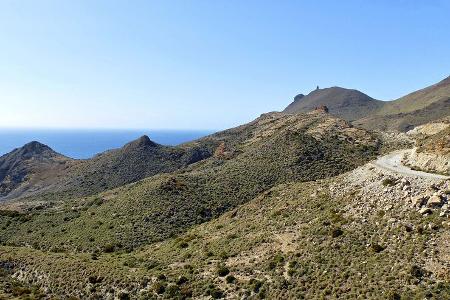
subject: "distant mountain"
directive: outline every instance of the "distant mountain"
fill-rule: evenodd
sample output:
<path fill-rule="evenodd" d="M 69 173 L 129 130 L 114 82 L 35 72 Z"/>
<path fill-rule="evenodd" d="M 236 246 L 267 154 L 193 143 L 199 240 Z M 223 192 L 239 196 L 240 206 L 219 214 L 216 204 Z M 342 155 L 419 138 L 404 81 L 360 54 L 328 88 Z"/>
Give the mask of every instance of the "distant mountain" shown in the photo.
<path fill-rule="evenodd" d="M 450 115 L 450 76 L 440 82 L 431 86 L 412 93 L 393 101 L 381 101 L 373 99 L 367 95 L 356 90 L 334 87 L 322 89 L 317 89 L 305 96 L 301 93 L 295 97 L 293 102 L 286 107 L 282 112 L 292 114 L 310 111 L 315 108 L 324 105 L 328 107 L 331 114 L 352 122 L 355 125 L 373 130 L 392 131 L 407 131 L 419 125 L 425 124 L 444 117 Z"/>
<path fill-rule="evenodd" d="M 143 136 L 138 139 L 127 144 L 122 148 L 107 151 L 87 160 L 72 160 L 57 153 L 47 146 L 36 142 L 30 143 L 5 155 L 0 158 L 0 200 L 10 199 L 47 193 L 58 193 L 66 196 L 83 196 L 92 194 L 133 182 L 160 173 L 171 172 L 212 155 L 212 151 L 203 145 L 188 147 L 181 146 L 173 147 L 160 145 L 150 140 L 148 136 Z"/>
<path fill-rule="evenodd" d="M 172 172 L 203 159 L 212 155 L 212 151 L 202 145 L 189 147 L 180 146 L 174 147 L 161 145 L 151 141 L 149 137 L 144 135 L 121 148 L 107 151 L 87 160 L 82 161 L 68 169 L 64 177 L 55 184 L 52 188 L 53 191 L 64 192 L 71 195 L 88 195 L 137 181 L 141 179 L 161 173 Z"/>
<path fill-rule="evenodd" d="M 369 115 L 354 122 L 354 124 L 369 129 L 386 130 L 407 131 L 415 127 L 441 118 L 450 115 L 450 76 L 440 82 L 431 86 L 409 94 L 394 101 L 386 102 L 380 109 Z"/>
<path fill-rule="evenodd" d="M 317 107 L 324 105 L 328 107 L 330 113 L 346 120 L 351 121 L 362 118 L 369 115 L 383 106 L 383 102 L 372 98 L 365 94 L 359 91 L 351 89 L 347 89 L 339 87 L 330 87 L 332 88 L 317 89 L 305 96 L 301 94 L 296 96 L 293 102 L 282 112 L 287 113 L 291 113 L 308 112 Z"/>
<path fill-rule="evenodd" d="M 159 145 L 146 136 L 87 160 L 74 160 L 64 157 L 42 144 L 33 142 L 0 158 L 0 176 L 4 197 L 23 197 L 0 205 L 0 299 L 23 297 L 29 299 L 51 297 L 85 299 L 320 299 L 324 298 L 413 299 L 445 299 L 450 293 L 448 258 L 448 226 L 450 192 L 448 182 L 403 175 L 401 171 L 387 170 L 370 162 L 389 149 L 409 144 L 408 136 L 415 139 L 417 148 L 404 162 L 415 168 L 449 174 L 448 165 L 450 154 L 450 118 L 446 110 L 447 81 L 392 102 L 381 102 L 357 91 L 339 88 L 319 89 L 306 96 L 299 94 L 285 112 L 266 113 L 251 122 L 175 147 Z M 373 116 L 384 117 L 386 128 L 401 128 L 410 119 L 419 123 L 428 118 L 436 118 L 441 112 L 448 115 L 405 134 L 382 134 L 352 125 Z M 368 123 L 362 125 L 375 128 L 382 123 Z"/>
<path fill-rule="evenodd" d="M 0 199 L 7 197 L 15 197 L 25 193 L 29 193 L 40 189 L 51 184 L 52 181 L 56 179 L 56 175 L 74 161 L 54 151 L 46 145 L 33 141 L 0 157 Z"/>

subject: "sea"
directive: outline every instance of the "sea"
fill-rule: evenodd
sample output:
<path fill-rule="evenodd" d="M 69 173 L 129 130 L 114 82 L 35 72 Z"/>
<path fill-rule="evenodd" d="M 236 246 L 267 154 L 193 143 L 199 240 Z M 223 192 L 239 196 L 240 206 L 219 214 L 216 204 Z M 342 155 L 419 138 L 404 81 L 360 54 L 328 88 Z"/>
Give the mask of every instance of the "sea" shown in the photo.
<path fill-rule="evenodd" d="M 67 129 L 59 130 L 51 129 L 47 130 L 41 129 L 0 129 L 0 156 L 1 156 L 32 141 L 37 141 L 47 145 L 57 152 L 69 157 L 77 159 L 85 159 L 90 158 L 104 151 L 121 147 L 125 144 L 144 135 L 148 135 L 151 140 L 160 144 L 173 146 L 197 139 L 215 132 L 212 130 L 83 130 L 71 130 Z"/>

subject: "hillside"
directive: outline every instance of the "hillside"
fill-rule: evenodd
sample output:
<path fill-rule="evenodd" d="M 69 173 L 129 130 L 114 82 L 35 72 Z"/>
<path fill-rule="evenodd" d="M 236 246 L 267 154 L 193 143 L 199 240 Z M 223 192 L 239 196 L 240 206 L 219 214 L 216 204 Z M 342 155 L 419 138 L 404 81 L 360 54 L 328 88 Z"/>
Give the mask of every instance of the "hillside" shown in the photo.
<path fill-rule="evenodd" d="M 428 209 L 430 213 L 420 213 L 428 204 L 430 189 L 448 199 L 448 184 L 413 178 L 400 178 L 394 174 L 376 169 L 370 164 L 337 177 L 311 182 L 280 184 L 256 196 L 246 203 L 209 222 L 193 227 L 187 232 L 159 243 L 153 243 L 132 252 L 115 252 L 79 253 L 72 248 L 64 252 L 49 252 L 26 247 L 0 246 L 0 261 L 6 268 L 5 276 L 14 272 L 22 278 L 22 282 L 13 282 L 19 289 L 28 284 L 47 288 L 57 295 L 84 298 L 150 299 L 154 298 L 175 299 L 191 298 L 198 299 L 210 298 L 289 299 L 450 299 L 450 275 L 448 267 L 449 223 L 439 212 L 445 212 L 443 204 Z"/>
<path fill-rule="evenodd" d="M 160 145 L 150 140 L 148 136 L 143 136 L 129 143 L 119 149 L 107 151 L 96 156 L 91 159 L 82 161 L 67 170 L 62 179 L 57 181 L 51 188 L 51 192 L 62 192 L 66 195 L 82 196 L 95 194 L 99 192 L 121 186 L 148 177 L 161 173 L 168 173 L 187 166 L 205 158 L 211 156 L 211 151 L 206 147 L 173 147 Z"/>
<path fill-rule="evenodd" d="M 411 134 L 417 139 L 416 146 L 404 159 L 404 163 L 415 169 L 447 175 L 450 175 L 450 117 L 442 120 L 417 127 Z"/>
<path fill-rule="evenodd" d="M 403 113 L 410 113 L 418 110 L 423 109 L 432 104 L 440 101 L 450 99 L 450 76 L 443 80 L 433 85 L 409 94 L 398 99 L 390 102 L 382 107 L 377 113 L 387 115 Z"/>
<path fill-rule="evenodd" d="M 72 164 L 73 160 L 55 152 L 50 147 L 35 141 L 27 144 L 20 148 L 15 149 L 11 152 L 0 157 L 0 201 L 8 197 L 12 198 L 24 194 L 32 193 L 49 185 L 57 178 L 57 174 L 61 172 Z"/>
<path fill-rule="evenodd" d="M 386 102 L 381 108 L 368 116 L 354 122 L 355 125 L 370 129 L 385 130 L 407 131 L 417 126 L 448 116 L 450 113 L 450 77 L 447 78 L 436 84 L 412 93 L 393 101 Z"/>
<path fill-rule="evenodd" d="M 292 114 L 310 111 L 315 108 L 325 105 L 329 108 L 330 113 L 347 120 L 352 121 L 354 125 L 371 130 L 390 131 L 398 131 L 405 132 L 412 129 L 417 126 L 431 122 L 450 115 L 450 77 L 447 78 L 431 86 L 412 93 L 393 101 L 382 101 L 376 100 L 356 90 L 334 87 L 314 90 L 309 94 L 305 96 L 300 94 L 295 97 L 293 102 L 286 107 L 282 112 Z"/>
<path fill-rule="evenodd" d="M 360 91 L 338 87 L 330 87 L 332 88 L 317 89 L 305 96 L 301 94 L 296 96 L 291 104 L 284 109 L 283 113 L 295 113 L 308 112 L 322 105 L 327 106 L 331 114 L 337 116 L 346 120 L 351 121 L 365 117 L 383 106 L 383 102 L 372 98 L 361 92 Z"/>
<path fill-rule="evenodd" d="M 354 107 L 364 98 L 355 91 L 316 90 L 309 100 L 318 108 L 306 113 L 266 113 L 251 122 L 175 147 L 161 146 L 144 136 L 120 148 L 105 152 L 91 159 L 76 161 L 59 155 L 46 146 L 35 142 L 15 150 L 1 159 L 3 174 L 26 174 L 4 194 L 26 196 L 0 205 L 0 298 L 125 299 L 366 299 L 450 299 L 450 277 L 448 248 L 450 244 L 450 181 L 429 176 L 422 177 L 384 168 L 372 160 L 386 151 L 416 141 L 416 154 L 438 155 L 444 159 L 433 158 L 432 162 L 449 162 L 449 116 L 418 127 L 408 133 L 374 133 L 337 117 L 321 102 L 331 98 L 322 95 L 342 95 L 333 113 L 346 113 L 344 107 Z M 405 160 L 411 166 L 429 171 L 440 171 L 433 165 L 424 167 Z M 363 109 L 369 111 L 372 101 L 370 97 Z M 310 95 L 297 97 L 297 103 Z M 418 111 L 437 104 L 433 102 Z"/>
<path fill-rule="evenodd" d="M 4 186 L 0 199 L 11 199 L 25 197 L 40 197 L 40 195 L 52 195 L 60 197 L 84 196 L 95 194 L 102 191 L 117 187 L 160 173 L 171 172 L 210 156 L 212 151 L 206 146 L 178 147 L 172 147 L 160 145 L 152 141 L 147 136 L 143 136 L 138 139 L 129 143 L 122 148 L 107 151 L 87 160 L 71 160 L 58 155 L 48 147 L 36 142 L 33 145 L 41 145 L 42 151 L 35 151 L 31 157 L 21 153 L 29 153 L 30 143 L 0 158 L 0 165 L 5 175 L 11 174 L 9 177 L 3 176 Z M 12 176 L 15 181 L 22 180 L 22 186 L 9 184 L 6 181 Z M 19 172 L 21 176 L 13 175 Z"/>
<path fill-rule="evenodd" d="M 69 200 L 50 210 L 35 210 L 25 215 L 27 221 L 23 223 L 23 217 L 4 218 L 0 224 L 0 233 L 3 243 L 20 246 L 29 244 L 38 249 L 71 251 L 75 249 L 87 251 L 109 247 L 120 249 L 131 249 L 178 234 L 196 224 L 210 220 L 250 200 L 260 193 L 278 184 L 293 181 L 309 181 L 337 175 L 366 162 L 378 153 L 379 143 L 376 137 L 364 130 L 354 128 L 347 122 L 322 113 L 288 115 L 275 113 L 264 115 L 248 124 L 207 138 L 201 142 L 218 140 L 222 141 L 212 157 L 170 174 L 161 174 L 90 197 Z M 45 200 L 58 202 L 57 197 Z"/>

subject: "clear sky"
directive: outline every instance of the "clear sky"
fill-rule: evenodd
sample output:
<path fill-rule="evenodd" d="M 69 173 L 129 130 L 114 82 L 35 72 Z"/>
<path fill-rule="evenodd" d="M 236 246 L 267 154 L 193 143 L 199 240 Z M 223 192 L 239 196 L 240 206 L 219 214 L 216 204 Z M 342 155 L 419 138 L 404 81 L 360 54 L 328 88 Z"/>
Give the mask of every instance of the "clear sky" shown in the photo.
<path fill-rule="evenodd" d="M 247 122 L 265 112 L 283 109 L 297 93 L 307 93 L 316 87 L 340 86 L 358 89 L 377 99 L 389 100 L 434 83 L 450 75 L 450 1 L 428 0 L 409 1 L 405 0 L 285 1 L 215 0 L 181 1 L 47 0 L 0 0 L 0 127 L 113 128 L 221 129 Z"/>

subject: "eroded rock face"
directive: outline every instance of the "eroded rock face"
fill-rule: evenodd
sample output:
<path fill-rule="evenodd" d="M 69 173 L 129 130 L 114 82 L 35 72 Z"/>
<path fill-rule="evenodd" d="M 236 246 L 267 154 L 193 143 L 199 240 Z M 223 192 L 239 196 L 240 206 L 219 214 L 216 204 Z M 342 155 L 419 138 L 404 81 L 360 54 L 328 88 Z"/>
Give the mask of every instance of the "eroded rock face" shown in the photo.
<path fill-rule="evenodd" d="M 412 168 L 413 168 L 429 172 L 439 173 L 447 175 L 450 175 L 450 121 L 446 118 L 442 122 L 430 123 L 416 128 L 407 134 L 415 137 L 417 146 L 409 154 L 404 156 L 404 163 Z"/>
<path fill-rule="evenodd" d="M 428 136 L 436 134 L 450 127 L 450 123 L 446 122 L 436 122 L 432 123 L 428 123 L 420 126 L 418 126 L 411 130 L 406 133 L 406 134 L 411 136 L 422 135 Z"/>
<path fill-rule="evenodd" d="M 415 147 L 409 154 L 405 156 L 403 161 L 405 165 L 409 166 L 414 169 L 424 170 L 424 171 L 443 174 L 450 175 L 450 155 L 446 154 L 442 154 L 430 152 L 421 152 Z"/>

